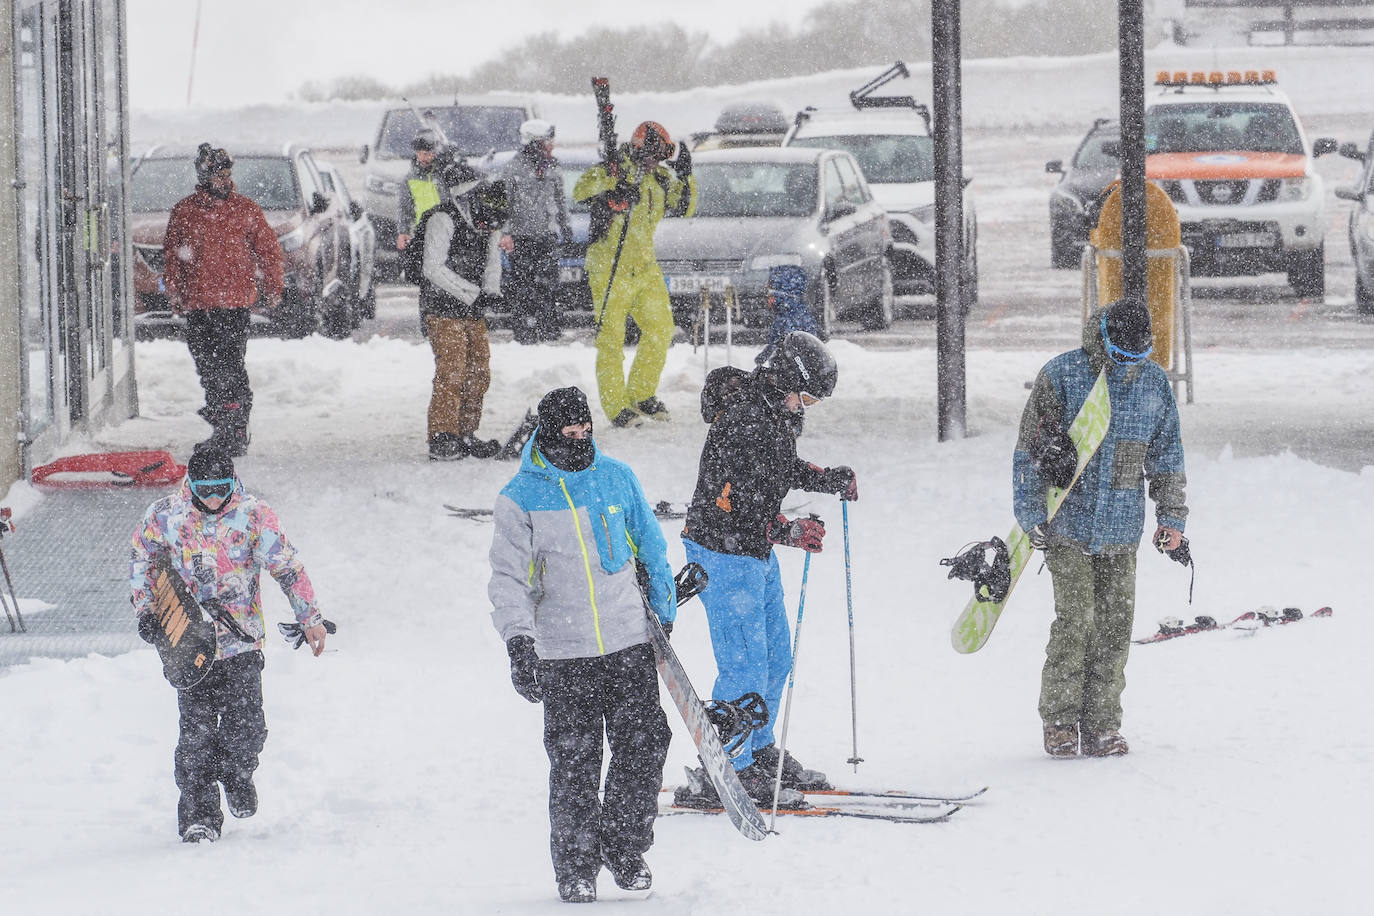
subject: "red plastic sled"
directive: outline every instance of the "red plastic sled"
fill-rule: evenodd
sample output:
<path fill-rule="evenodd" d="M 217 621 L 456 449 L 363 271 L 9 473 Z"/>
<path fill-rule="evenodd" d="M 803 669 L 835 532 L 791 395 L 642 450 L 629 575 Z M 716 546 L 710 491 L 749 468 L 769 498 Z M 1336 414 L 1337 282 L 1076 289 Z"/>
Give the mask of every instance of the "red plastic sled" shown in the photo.
<path fill-rule="evenodd" d="M 142 486 L 155 487 L 178 483 L 185 474 L 185 466 L 178 463 L 168 451 L 135 451 L 78 455 L 62 458 L 34 469 L 30 478 L 35 485 L 52 488 L 87 489 Z"/>

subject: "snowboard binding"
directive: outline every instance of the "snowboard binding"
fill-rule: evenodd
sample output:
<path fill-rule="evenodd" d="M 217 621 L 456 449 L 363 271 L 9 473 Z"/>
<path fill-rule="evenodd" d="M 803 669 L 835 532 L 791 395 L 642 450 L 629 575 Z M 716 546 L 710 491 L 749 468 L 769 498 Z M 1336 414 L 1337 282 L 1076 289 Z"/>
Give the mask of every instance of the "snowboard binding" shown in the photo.
<path fill-rule="evenodd" d="M 1010 557 L 1006 543 L 999 537 L 993 536 L 990 540 L 969 545 L 962 549 L 956 556 L 939 560 L 940 565 L 951 567 L 947 578 L 973 582 L 976 600 L 1000 602 L 1008 595 L 1011 586 Z M 990 563 L 987 558 L 988 551 L 993 551 L 993 558 Z"/>
<path fill-rule="evenodd" d="M 717 732 L 723 747 L 731 758 L 738 757 L 743 750 L 747 736 L 768 723 L 770 717 L 766 703 L 758 692 L 750 692 L 731 702 L 714 700 L 704 704 L 708 719 Z"/>

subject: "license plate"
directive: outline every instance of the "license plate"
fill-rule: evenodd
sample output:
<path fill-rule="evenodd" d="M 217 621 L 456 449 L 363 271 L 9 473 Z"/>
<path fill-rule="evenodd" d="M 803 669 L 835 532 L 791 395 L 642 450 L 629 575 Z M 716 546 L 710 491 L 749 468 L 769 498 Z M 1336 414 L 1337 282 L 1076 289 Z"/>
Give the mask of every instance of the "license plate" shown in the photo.
<path fill-rule="evenodd" d="M 579 283 L 585 281 L 585 273 L 583 268 L 578 266 L 564 266 L 559 268 L 559 283 L 564 284 Z"/>
<path fill-rule="evenodd" d="M 1217 239 L 1217 248 L 1269 248 L 1274 246 L 1276 240 L 1273 233 L 1265 232 L 1245 232 L 1220 235 Z"/>
<path fill-rule="evenodd" d="M 723 292 L 730 283 L 730 278 L 726 276 L 698 275 L 689 275 L 685 276 L 669 276 L 667 280 L 669 293 L 692 293 L 707 290 L 713 292 Z"/>

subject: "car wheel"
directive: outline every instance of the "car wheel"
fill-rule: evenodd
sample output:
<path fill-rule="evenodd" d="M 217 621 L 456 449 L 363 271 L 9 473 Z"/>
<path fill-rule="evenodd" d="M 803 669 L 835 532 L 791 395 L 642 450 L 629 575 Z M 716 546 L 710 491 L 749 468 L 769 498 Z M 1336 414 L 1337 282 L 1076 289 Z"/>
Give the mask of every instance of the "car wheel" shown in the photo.
<path fill-rule="evenodd" d="M 1358 312 L 1362 314 L 1374 314 L 1374 292 L 1362 282 L 1357 269 L 1356 274 L 1355 297 L 1355 304 Z"/>
<path fill-rule="evenodd" d="M 321 326 L 322 333 L 330 339 L 339 340 L 349 337 L 353 329 L 351 296 L 341 291 L 324 304 L 324 310 Z"/>
<path fill-rule="evenodd" d="M 1052 233 L 1051 240 L 1051 260 L 1053 269 L 1074 269 L 1080 267 L 1082 246 L 1071 240 L 1062 238 L 1056 234 Z"/>
<path fill-rule="evenodd" d="M 884 254 L 881 260 L 881 287 L 878 294 L 865 310 L 862 317 L 863 327 L 867 330 L 882 330 L 891 327 L 894 315 L 894 290 L 892 270 L 889 258 Z"/>
<path fill-rule="evenodd" d="M 1311 251 L 1294 254 L 1289 264 L 1287 275 L 1289 284 L 1299 298 L 1321 298 L 1324 294 L 1324 244 Z"/>
<path fill-rule="evenodd" d="M 817 292 L 813 310 L 819 330 L 819 337 L 823 340 L 829 340 L 835 323 L 835 310 L 832 275 L 828 268 L 823 268 L 817 284 Z"/>
<path fill-rule="evenodd" d="M 312 299 L 303 297 L 297 292 L 291 291 L 284 294 L 278 308 L 274 321 L 281 337 L 295 339 L 307 337 L 315 331 L 319 324 Z"/>

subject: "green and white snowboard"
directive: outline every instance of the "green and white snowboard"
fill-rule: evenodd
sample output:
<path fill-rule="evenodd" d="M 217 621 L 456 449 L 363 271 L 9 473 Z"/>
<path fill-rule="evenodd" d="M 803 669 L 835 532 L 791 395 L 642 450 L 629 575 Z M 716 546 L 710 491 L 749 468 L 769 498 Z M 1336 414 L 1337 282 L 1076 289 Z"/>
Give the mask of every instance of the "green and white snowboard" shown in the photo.
<path fill-rule="evenodd" d="M 974 653 L 987 642 L 1033 552 L 1027 534 L 1015 523 L 1006 540 L 1010 563 L 1010 584 L 1006 595 L 999 601 L 990 600 L 983 588 L 983 598 L 976 595 L 970 600 L 954 624 L 951 635 L 952 647 L 961 654 Z M 1077 467 L 1068 488 L 1050 487 L 1047 494 L 1047 518 L 1052 519 L 1105 437 L 1110 423 L 1111 409 L 1105 372 L 1103 369 L 1067 431 L 1077 450 Z"/>

